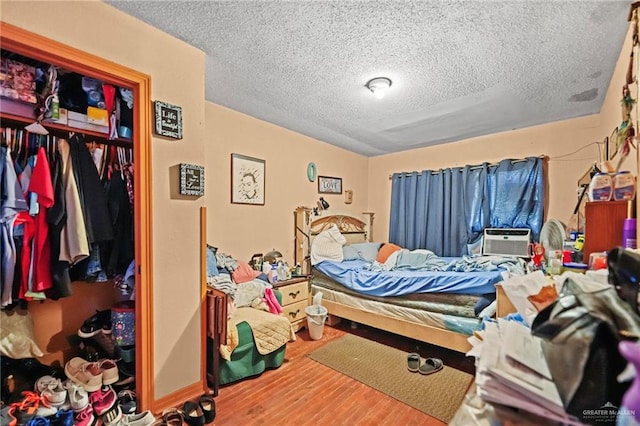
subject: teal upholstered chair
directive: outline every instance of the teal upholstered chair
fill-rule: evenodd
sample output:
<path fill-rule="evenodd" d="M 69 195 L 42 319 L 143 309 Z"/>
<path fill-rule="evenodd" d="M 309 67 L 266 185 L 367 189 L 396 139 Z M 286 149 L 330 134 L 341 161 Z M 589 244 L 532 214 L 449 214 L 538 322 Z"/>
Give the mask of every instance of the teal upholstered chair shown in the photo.
<path fill-rule="evenodd" d="M 257 350 L 251 329 L 245 321 L 237 325 L 238 331 L 238 345 L 232 352 L 230 361 L 220 359 L 219 374 L 219 385 L 229 384 L 246 378 L 258 375 L 268 369 L 278 368 L 283 363 L 285 356 L 286 344 L 269 354 L 265 355 L 261 355 Z M 274 289 L 274 292 L 279 302 L 282 303 L 282 296 L 280 292 Z"/>

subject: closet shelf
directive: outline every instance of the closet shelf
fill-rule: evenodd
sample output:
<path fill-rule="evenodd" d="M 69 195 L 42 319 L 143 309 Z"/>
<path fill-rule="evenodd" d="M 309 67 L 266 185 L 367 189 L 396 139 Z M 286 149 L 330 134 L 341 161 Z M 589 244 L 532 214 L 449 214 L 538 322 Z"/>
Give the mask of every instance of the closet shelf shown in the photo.
<path fill-rule="evenodd" d="M 46 120 L 40 123 L 52 134 L 61 137 L 68 137 L 70 132 L 80 133 L 98 139 L 101 143 L 127 147 L 131 147 L 133 143 L 132 138 L 120 138 L 113 140 L 108 140 L 106 134 L 96 131 L 76 128 L 61 124 L 52 122 L 47 122 Z M 3 127 L 18 127 L 27 125 L 34 122 L 34 118 L 17 115 L 4 112 L 0 112 L 0 122 Z"/>

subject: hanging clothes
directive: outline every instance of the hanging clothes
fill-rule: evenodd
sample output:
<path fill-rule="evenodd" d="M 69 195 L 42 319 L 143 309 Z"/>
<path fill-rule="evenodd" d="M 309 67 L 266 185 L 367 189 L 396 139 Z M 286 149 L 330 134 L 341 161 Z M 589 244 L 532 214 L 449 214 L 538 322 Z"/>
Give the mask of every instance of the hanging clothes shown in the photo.
<path fill-rule="evenodd" d="M 73 168 L 80 197 L 80 201 L 84 217 L 87 236 L 90 244 L 104 242 L 113 240 L 113 233 L 112 222 L 108 208 L 106 193 L 90 153 L 81 134 L 74 134 L 68 141 L 70 148 L 70 155 L 73 162 Z"/>
<path fill-rule="evenodd" d="M 74 170 L 74 164 L 71 158 L 71 150 L 68 141 L 61 138 L 58 142 L 58 149 L 61 158 L 62 178 L 62 185 L 64 189 L 64 198 L 65 202 L 66 220 L 62 227 L 60 239 L 60 254 L 58 259 L 73 265 L 89 256 L 90 252 L 83 211 L 81 205 L 80 194 L 78 190 L 79 185 L 76 182 L 76 174 Z"/>
<path fill-rule="evenodd" d="M 30 214 L 34 217 L 35 230 L 34 234 L 31 273 L 32 279 L 30 283 L 29 290 L 35 292 L 43 292 L 52 288 L 52 284 L 50 270 L 51 259 L 50 254 L 50 243 L 48 235 L 49 228 L 47 221 L 47 212 L 49 208 L 53 206 L 54 196 L 50 169 L 44 148 L 40 147 L 38 150 L 35 165 L 33 168 L 28 190 L 29 194 L 37 194 L 37 201 L 32 201 L 38 205 L 30 209 Z"/>
<path fill-rule="evenodd" d="M 54 204 L 49 210 L 47 214 L 47 219 L 49 226 L 49 230 L 51 253 L 51 271 L 53 288 L 47 294 L 48 298 L 57 299 L 61 297 L 69 297 L 72 293 L 71 282 L 69 274 L 69 262 L 65 260 L 60 260 L 62 231 L 67 221 L 65 184 L 64 180 L 62 156 L 57 149 L 51 154 L 52 160 L 52 183 L 54 191 Z"/>
<path fill-rule="evenodd" d="M 2 250 L 0 278 L 1 292 L 1 299 L 0 304 L 4 307 L 10 305 L 14 299 L 13 286 L 15 275 L 15 271 L 18 255 L 14 240 L 14 226 L 17 215 L 22 212 L 26 212 L 28 208 L 23 192 L 20 187 L 18 179 L 11 157 L 9 148 L 4 147 L 0 147 L 0 242 Z"/>

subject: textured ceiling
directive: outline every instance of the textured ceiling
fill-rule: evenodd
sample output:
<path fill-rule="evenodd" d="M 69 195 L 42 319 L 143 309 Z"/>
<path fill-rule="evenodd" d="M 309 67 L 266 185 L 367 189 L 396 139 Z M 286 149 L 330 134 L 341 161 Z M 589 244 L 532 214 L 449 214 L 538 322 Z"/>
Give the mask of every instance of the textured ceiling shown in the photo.
<path fill-rule="evenodd" d="M 379 155 L 592 114 L 599 112 L 628 28 L 629 1 L 434 1 L 106 1 L 113 6 L 206 52 L 206 100 L 367 156 Z M 378 100 L 363 86 L 371 77 L 388 76 L 394 82 L 385 99 Z"/>

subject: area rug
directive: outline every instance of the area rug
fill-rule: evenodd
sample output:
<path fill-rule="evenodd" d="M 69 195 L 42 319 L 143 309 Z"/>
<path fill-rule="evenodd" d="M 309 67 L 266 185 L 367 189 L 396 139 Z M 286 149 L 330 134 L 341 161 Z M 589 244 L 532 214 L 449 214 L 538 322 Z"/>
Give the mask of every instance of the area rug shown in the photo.
<path fill-rule="evenodd" d="M 473 378 L 470 374 L 446 366 L 446 360 L 442 360 L 445 365 L 443 369 L 430 375 L 409 372 L 407 368 L 407 353 L 397 349 L 355 335 L 347 334 L 310 353 L 308 357 L 423 412 L 446 423 L 452 419 L 464 396 Z M 424 357 L 429 354 L 420 353 Z"/>

